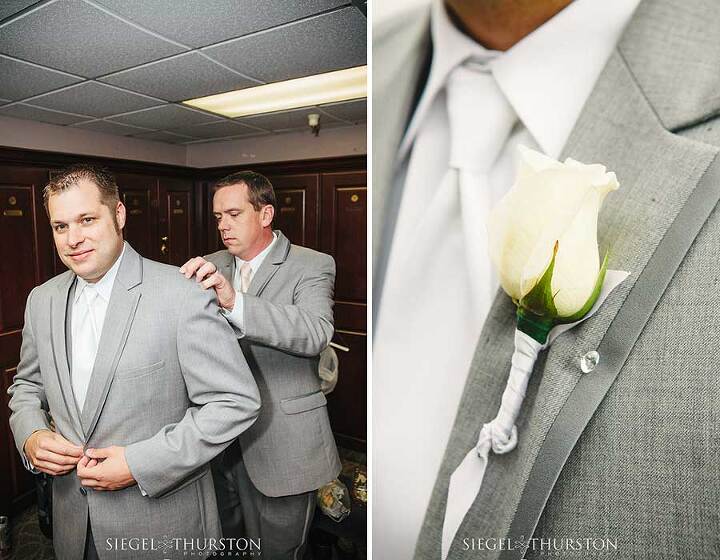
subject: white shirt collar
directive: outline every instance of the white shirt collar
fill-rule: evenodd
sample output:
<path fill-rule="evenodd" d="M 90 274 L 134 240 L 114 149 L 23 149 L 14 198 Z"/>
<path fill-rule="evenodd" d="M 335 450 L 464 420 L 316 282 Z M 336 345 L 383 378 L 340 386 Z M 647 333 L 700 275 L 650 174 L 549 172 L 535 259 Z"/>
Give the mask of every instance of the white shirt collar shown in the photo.
<path fill-rule="evenodd" d="M 121 262 L 125 252 L 126 244 L 127 243 L 123 242 L 123 247 L 120 255 L 108 271 L 104 274 L 102 278 L 92 285 L 96 290 L 99 296 L 102 297 L 105 302 L 109 302 L 111 295 L 115 279 Z M 78 276 L 74 298 L 74 302 L 76 302 L 84 290 L 90 283 Z"/>
<path fill-rule="evenodd" d="M 447 14 L 442 0 L 434 0 L 431 13 L 431 31 L 433 46 L 433 58 L 427 83 L 400 147 L 400 158 L 405 156 L 436 95 L 444 88 L 449 72 L 469 58 L 489 61 L 496 81 L 522 122 L 546 154 L 558 158 L 569 135 L 603 68 L 640 0 L 575 0 L 563 10 L 505 52 L 486 49 L 456 28 Z"/>
<path fill-rule="evenodd" d="M 276 242 L 278 238 L 277 234 L 273 230 L 273 239 L 267 247 L 252 259 L 248 261 L 251 267 L 251 275 L 255 274 L 269 253 Z M 235 257 L 236 271 L 239 270 L 243 263 L 247 262 L 237 256 Z"/>

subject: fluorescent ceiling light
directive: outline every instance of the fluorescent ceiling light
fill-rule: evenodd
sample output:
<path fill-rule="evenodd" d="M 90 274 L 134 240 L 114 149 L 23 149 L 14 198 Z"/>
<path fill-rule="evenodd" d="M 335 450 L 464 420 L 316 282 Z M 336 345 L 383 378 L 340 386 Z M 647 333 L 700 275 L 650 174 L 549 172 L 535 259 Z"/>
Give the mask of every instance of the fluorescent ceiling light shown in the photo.
<path fill-rule="evenodd" d="M 343 101 L 367 97 L 367 65 L 353 68 L 273 83 L 185 101 L 184 104 L 228 117 L 240 117 Z"/>

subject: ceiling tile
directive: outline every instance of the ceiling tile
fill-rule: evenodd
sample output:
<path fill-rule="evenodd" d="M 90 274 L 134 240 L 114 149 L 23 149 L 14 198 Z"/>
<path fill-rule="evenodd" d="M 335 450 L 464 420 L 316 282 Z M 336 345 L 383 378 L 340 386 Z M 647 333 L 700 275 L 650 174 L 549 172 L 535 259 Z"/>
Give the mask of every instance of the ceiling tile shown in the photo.
<path fill-rule="evenodd" d="M 222 63 L 245 74 L 267 82 L 274 82 L 366 64 L 366 31 L 367 21 L 359 11 L 350 7 L 258 34 L 202 50 L 207 54 Z"/>
<path fill-rule="evenodd" d="M 188 137 L 175 134 L 165 131 L 154 131 L 141 134 L 135 135 L 136 138 L 144 139 L 148 140 L 159 141 L 170 143 L 182 143 L 193 139 Z"/>
<path fill-rule="evenodd" d="M 126 115 L 123 115 L 111 118 L 110 120 L 127 124 L 139 126 L 151 129 L 165 129 L 187 125 L 216 121 L 220 118 L 182 107 L 178 105 L 164 105 L 159 107 Z"/>
<path fill-rule="evenodd" d="M 242 123 L 273 131 L 280 131 L 292 129 L 309 128 L 308 123 L 308 115 L 314 113 L 321 114 L 321 126 L 334 122 L 339 122 L 333 117 L 322 114 L 317 108 L 312 107 L 295 110 L 272 113 L 249 117 L 244 117 L 236 120 Z"/>
<path fill-rule="evenodd" d="M 348 4 L 348 0 L 307 0 L 291 2 L 284 0 L 214 0 L 210 3 L 206 0 L 188 0 L 181 2 L 173 0 L 97 0 L 104 6 L 136 23 L 186 45 L 200 47 L 237 37 L 316 14 L 329 9 Z"/>
<path fill-rule="evenodd" d="M 45 69 L 0 55 L 0 75 L 2 79 L 0 83 L 0 96 L 14 100 L 23 99 L 82 81 L 81 79 L 72 77 L 52 70 Z"/>
<path fill-rule="evenodd" d="M 197 53 L 189 53 L 129 70 L 101 79 L 101 81 L 171 101 L 181 101 L 242 88 L 258 84 L 233 72 Z"/>
<path fill-rule="evenodd" d="M 148 108 L 162 104 L 162 102 L 95 82 L 85 82 L 60 91 L 51 93 L 32 99 L 32 104 L 43 107 L 67 112 L 87 114 L 97 117 L 101 117 Z"/>
<path fill-rule="evenodd" d="M 0 30 L 0 52 L 5 54 L 68 72 L 88 77 L 95 77 L 182 52 L 182 48 L 148 33 L 142 31 L 80 0 L 58 0 L 5 25 Z"/>
<path fill-rule="evenodd" d="M 217 138 L 233 136 L 239 136 L 253 134 L 260 132 L 252 128 L 247 127 L 235 122 L 228 120 L 205 125 L 189 126 L 185 126 L 174 128 L 170 131 L 193 137 L 198 139 L 211 138 Z"/>
<path fill-rule="evenodd" d="M 38 2 L 38 0 L 3 0 L 0 4 L 0 21 L 8 18 L 14 14 Z"/>
<path fill-rule="evenodd" d="M 87 120 L 88 116 L 71 115 L 22 104 L 17 104 L 0 108 L 0 114 L 11 117 L 31 120 L 60 125 L 67 125 Z"/>
<path fill-rule="evenodd" d="M 126 136 L 140 133 L 144 131 L 144 129 L 137 127 L 122 124 L 109 121 L 99 120 L 97 121 L 92 121 L 75 125 L 74 128 L 80 128 L 93 131 Z"/>
<path fill-rule="evenodd" d="M 323 112 L 343 120 L 354 123 L 365 122 L 367 121 L 367 105 L 366 98 L 362 100 L 359 100 L 323 105 L 319 107 Z"/>

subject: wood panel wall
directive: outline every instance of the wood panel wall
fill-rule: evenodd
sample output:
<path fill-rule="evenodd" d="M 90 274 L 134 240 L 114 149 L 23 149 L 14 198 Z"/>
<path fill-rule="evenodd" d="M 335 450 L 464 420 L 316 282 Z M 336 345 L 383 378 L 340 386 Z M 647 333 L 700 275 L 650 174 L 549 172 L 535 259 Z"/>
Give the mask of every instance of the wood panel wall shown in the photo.
<path fill-rule="evenodd" d="M 331 420 L 339 445 L 364 450 L 366 438 L 366 231 L 367 209 L 366 160 L 365 156 L 206 169 L 201 169 L 0 147 L 0 392 L 0 516 L 12 503 L 18 504 L 32 492 L 32 478 L 21 465 L 8 426 L 7 389 L 11 383 L 19 357 L 25 302 L 30 290 L 65 269 L 55 252 L 42 198 L 42 190 L 52 173 L 72 163 L 83 162 L 105 165 L 115 174 L 128 215 L 125 237 L 141 255 L 178 266 L 197 254 L 206 254 L 222 248 L 212 214 L 212 184 L 229 173 L 249 168 L 269 176 L 275 188 L 278 201 L 276 226 L 293 242 L 332 254 L 337 262 L 336 297 L 336 342 L 351 348 L 349 353 L 338 352 L 340 360 L 340 380 L 336 389 L 328 398 Z"/>

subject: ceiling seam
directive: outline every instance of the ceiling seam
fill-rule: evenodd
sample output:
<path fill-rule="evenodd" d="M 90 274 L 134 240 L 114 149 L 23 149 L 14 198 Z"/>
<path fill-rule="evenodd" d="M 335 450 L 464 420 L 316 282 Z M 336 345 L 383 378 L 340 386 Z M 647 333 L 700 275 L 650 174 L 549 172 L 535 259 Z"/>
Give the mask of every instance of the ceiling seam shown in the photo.
<path fill-rule="evenodd" d="M 18 21 L 26 16 L 39 10 L 58 1 L 59 0 L 41 0 L 15 13 L 0 21 L 0 28 L 1 28 L 8 24 Z"/>

